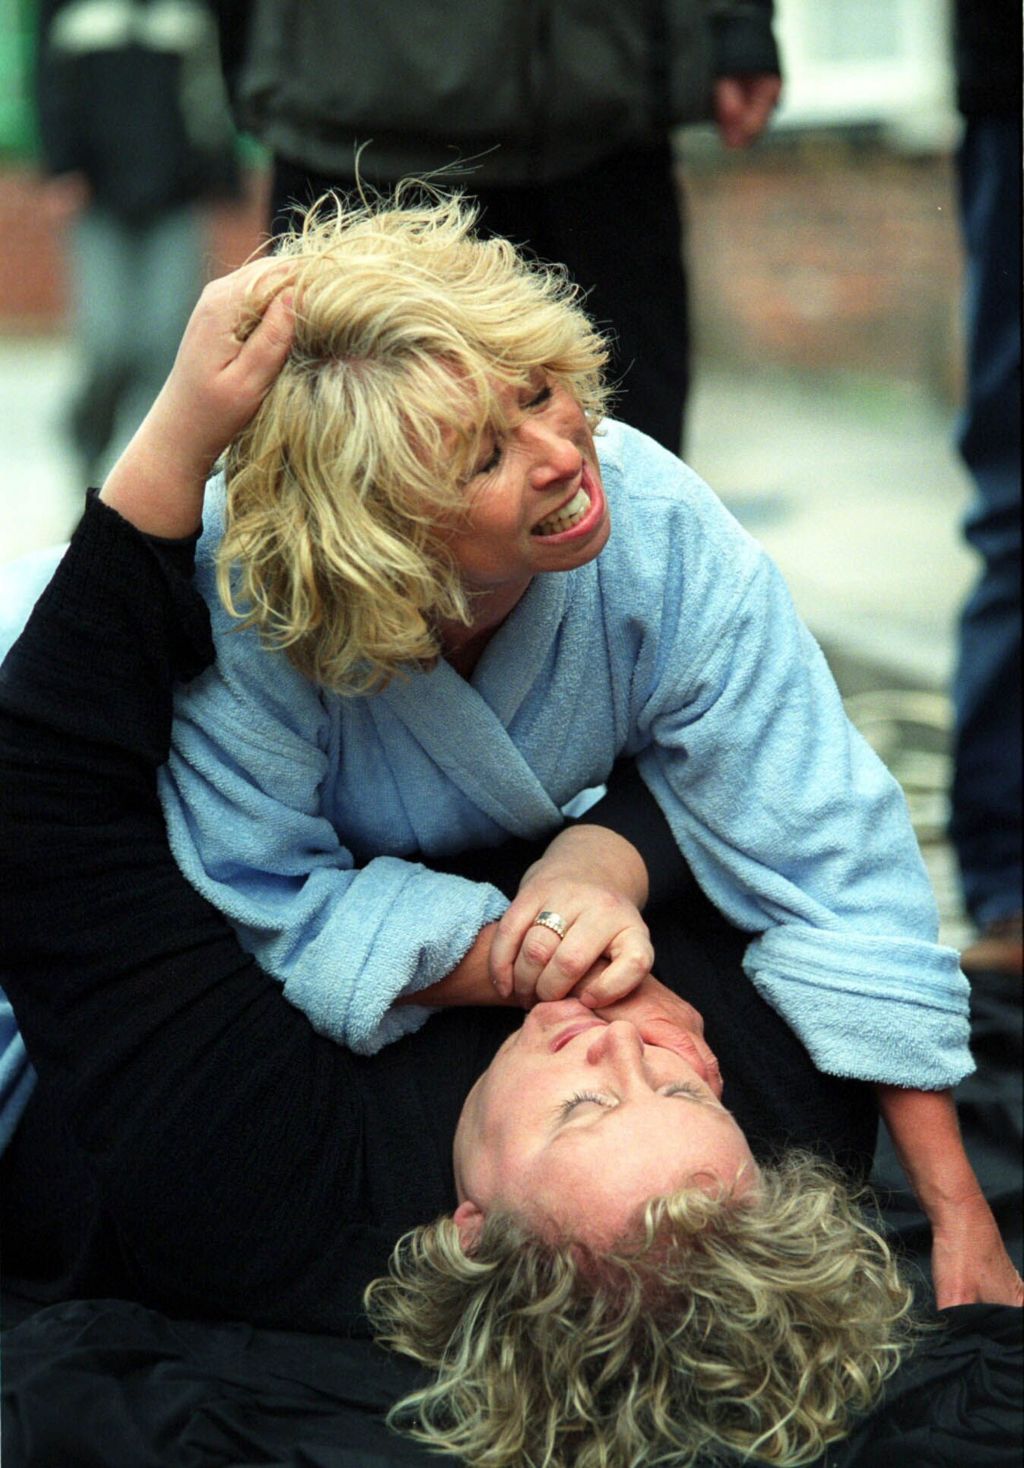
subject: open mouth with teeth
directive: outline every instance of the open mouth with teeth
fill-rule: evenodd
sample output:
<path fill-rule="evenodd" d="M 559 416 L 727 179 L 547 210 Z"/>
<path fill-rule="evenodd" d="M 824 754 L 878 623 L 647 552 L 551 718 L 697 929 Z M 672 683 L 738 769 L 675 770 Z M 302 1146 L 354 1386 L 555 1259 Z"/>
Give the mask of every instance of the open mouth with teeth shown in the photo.
<path fill-rule="evenodd" d="M 545 518 L 532 528 L 531 534 L 535 536 L 548 536 L 565 532 L 580 523 L 590 508 L 591 500 L 585 489 L 581 486 L 574 496 L 554 514 Z"/>

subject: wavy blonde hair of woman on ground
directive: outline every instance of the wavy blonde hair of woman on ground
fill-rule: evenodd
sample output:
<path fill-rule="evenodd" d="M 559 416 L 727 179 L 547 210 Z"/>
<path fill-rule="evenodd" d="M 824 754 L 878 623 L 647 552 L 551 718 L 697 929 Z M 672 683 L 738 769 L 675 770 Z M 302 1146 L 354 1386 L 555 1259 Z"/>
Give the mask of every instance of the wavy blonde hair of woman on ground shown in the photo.
<path fill-rule="evenodd" d="M 853 1415 L 872 1406 L 918 1329 L 910 1315 L 911 1298 L 888 1246 L 866 1220 L 839 1175 L 815 1157 L 795 1153 L 764 1171 L 758 1192 L 733 1200 L 693 1187 L 647 1203 L 639 1239 L 596 1254 L 569 1239 L 549 1238 L 510 1215 L 489 1217 L 478 1248 L 466 1255 L 450 1218 L 416 1230 L 398 1242 L 387 1277 L 370 1284 L 365 1302 L 379 1342 L 426 1365 L 436 1380 L 398 1402 L 388 1417 L 392 1426 L 480 1468 L 677 1468 L 726 1448 L 778 1466 L 807 1463 L 850 1430 Z"/>
<path fill-rule="evenodd" d="M 294 348 L 255 418 L 228 450 L 226 529 L 219 555 L 219 589 L 226 606 L 317 683 L 346 694 L 382 686 L 406 665 L 429 666 L 440 654 L 437 626 L 442 620 L 471 621 L 471 609 L 439 532 L 464 512 L 469 477 L 486 434 L 506 428 L 496 390 L 528 386 L 541 371 L 568 387 L 595 425 L 605 410 L 605 345 L 578 305 L 577 292 L 559 269 L 528 262 L 507 240 L 475 238 L 473 210 L 458 197 L 437 197 L 405 187 L 390 201 L 351 206 L 330 195 L 312 208 L 299 231 L 280 238 L 272 290 L 292 289 L 296 324 Z"/>

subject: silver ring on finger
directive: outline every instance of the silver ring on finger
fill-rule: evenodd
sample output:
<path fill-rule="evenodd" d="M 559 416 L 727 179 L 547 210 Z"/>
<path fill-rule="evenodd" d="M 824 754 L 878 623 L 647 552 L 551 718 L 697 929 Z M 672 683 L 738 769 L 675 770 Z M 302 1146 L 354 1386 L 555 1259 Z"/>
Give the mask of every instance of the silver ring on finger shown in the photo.
<path fill-rule="evenodd" d="M 548 910 L 542 910 L 536 916 L 531 926 L 541 925 L 554 932 L 560 939 L 564 938 L 567 931 L 567 923 L 558 913 Z"/>

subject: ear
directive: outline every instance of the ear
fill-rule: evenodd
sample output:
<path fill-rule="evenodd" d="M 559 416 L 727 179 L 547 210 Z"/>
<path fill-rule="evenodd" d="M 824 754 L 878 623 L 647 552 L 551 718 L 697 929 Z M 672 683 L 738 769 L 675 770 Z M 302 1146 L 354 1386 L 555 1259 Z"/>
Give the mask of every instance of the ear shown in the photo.
<path fill-rule="evenodd" d="M 478 1205 L 471 1201 L 467 1200 L 459 1204 L 453 1215 L 453 1221 L 459 1233 L 460 1243 L 464 1253 L 472 1254 L 478 1245 L 484 1224 L 485 1215 Z"/>

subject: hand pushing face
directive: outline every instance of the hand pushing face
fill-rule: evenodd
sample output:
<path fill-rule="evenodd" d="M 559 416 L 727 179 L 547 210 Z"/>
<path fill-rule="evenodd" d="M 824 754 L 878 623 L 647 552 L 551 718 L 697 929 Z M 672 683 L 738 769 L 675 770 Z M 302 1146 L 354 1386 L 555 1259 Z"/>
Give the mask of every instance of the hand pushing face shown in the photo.
<path fill-rule="evenodd" d="M 688 1183 L 747 1187 L 756 1177 L 756 1166 L 742 1132 L 720 1102 L 710 1069 L 695 1047 L 690 1055 L 680 1035 L 677 1048 L 646 1044 L 631 1022 L 604 1020 L 573 999 L 537 1005 L 501 1049 L 467 1098 L 456 1133 L 454 1155 L 460 1206 L 455 1215 L 465 1245 L 471 1247 L 488 1208 L 499 1207 L 557 1223 L 600 1247 L 627 1231 L 647 1199 Z"/>

